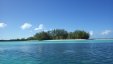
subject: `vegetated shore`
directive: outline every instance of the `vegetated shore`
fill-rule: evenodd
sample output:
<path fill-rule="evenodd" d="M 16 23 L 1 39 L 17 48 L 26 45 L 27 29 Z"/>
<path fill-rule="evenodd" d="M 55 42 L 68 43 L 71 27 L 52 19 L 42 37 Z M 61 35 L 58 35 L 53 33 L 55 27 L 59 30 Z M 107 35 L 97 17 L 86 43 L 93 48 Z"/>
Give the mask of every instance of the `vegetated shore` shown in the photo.
<path fill-rule="evenodd" d="M 43 40 L 46 41 L 67 41 L 76 40 L 80 40 L 78 41 L 83 40 L 91 40 L 89 39 L 57 39 L 53 40 Z"/>
<path fill-rule="evenodd" d="M 0 42 L 3 41 L 29 41 L 27 40 L 0 40 Z"/>
<path fill-rule="evenodd" d="M 73 40 L 77 41 L 90 40 L 113 40 L 113 38 L 103 38 L 105 39 L 100 38 L 98 39 L 60 39 L 48 40 L 35 40 L 38 41 L 69 41 Z M 34 41 L 32 40 L 0 40 L 0 42 L 4 42 L 11 41 Z"/>
<path fill-rule="evenodd" d="M 90 39 L 54 39 L 52 40 L 45 40 L 48 41 L 56 41 L 67 40 L 92 40 Z M 1 41 L 32 41 L 30 40 L 26 40 L 28 39 L 24 40 L 0 40 Z M 38 40 L 41 41 L 46 41 L 44 40 Z"/>

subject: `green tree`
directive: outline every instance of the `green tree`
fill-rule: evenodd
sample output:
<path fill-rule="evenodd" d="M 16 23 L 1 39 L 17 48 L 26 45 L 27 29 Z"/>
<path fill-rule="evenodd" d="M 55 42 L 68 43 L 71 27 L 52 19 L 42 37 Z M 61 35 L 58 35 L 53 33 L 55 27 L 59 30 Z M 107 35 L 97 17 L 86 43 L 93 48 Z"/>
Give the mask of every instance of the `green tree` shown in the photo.
<path fill-rule="evenodd" d="M 47 33 L 43 31 L 43 32 L 36 33 L 33 38 L 36 40 L 49 40 L 50 39 L 50 35 Z"/>
<path fill-rule="evenodd" d="M 90 35 L 88 35 L 90 34 L 84 31 L 78 30 L 75 31 L 69 34 L 69 37 L 72 39 L 88 39 Z"/>
<path fill-rule="evenodd" d="M 73 33 L 74 32 L 69 32 L 68 34 L 68 38 L 66 39 L 75 39 Z"/>
<path fill-rule="evenodd" d="M 30 37 L 28 37 L 27 40 L 35 40 L 34 36 Z"/>
<path fill-rule="evenodd" d="M 66 30 L 62 29 L 53 29 L 55 30 L 48 31 L 48 33 L 51 37 L 53 39 L 66 39 L 68 35 L 68 32 Z"/>

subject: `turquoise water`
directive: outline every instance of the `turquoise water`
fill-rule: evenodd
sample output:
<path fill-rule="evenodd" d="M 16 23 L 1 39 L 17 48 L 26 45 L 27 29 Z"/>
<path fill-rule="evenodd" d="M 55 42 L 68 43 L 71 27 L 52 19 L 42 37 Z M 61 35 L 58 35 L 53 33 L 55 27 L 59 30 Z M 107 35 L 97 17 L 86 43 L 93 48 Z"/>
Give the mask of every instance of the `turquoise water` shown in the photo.
<path fill-rule="evenodd" d="M 4 42 L 0 42 L 0 64 L 113 64 L 113 40 L 55 40 L 51 41 L 45 40 L 47 41 L 14 41 Z"/>

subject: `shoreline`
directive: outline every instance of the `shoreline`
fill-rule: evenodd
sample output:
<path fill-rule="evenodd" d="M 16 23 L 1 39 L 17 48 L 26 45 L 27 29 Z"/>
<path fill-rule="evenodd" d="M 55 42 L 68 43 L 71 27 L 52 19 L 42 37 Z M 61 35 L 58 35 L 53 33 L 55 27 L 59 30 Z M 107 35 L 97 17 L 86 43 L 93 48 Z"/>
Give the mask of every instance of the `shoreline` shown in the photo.
<path fill-rule="evenodd" d="M 55 40 L 41 40 L 44 41 L 69 41 L 73 40 L 78 41 L 88 40 L 90 39 L 59 39 Z"/>
<path fill-rule="evenodd" d="M 113 40 L 113 39 L 58 39 L 56 40 L 0 40 L 0 42 L 5 42 L 10 41 L 14 42 L 12 41 L 80 41 L 93 40 Z"/>

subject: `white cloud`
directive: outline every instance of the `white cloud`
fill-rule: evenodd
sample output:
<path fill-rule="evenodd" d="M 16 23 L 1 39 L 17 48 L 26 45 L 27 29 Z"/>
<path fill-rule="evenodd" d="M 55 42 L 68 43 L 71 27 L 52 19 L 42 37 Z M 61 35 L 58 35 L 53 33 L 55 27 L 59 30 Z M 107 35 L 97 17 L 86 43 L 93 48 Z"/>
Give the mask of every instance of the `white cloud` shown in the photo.
<path fill-rule="evenodd" d="M 89 33 L 91 36 L 95 33 L 93 31 L 89 31 Z"/>
<path fill-rule="evenodd" d="M 41 24 L 36 28 L 33 30 L 39 31 L 43 31 L 44 30 L 44 26 L 45 25 Z"/>
<path fill-rule="evenodd" d="M 4 23 L 0 23 L 0 28 L 3 28 L 7 26 L 8 25 Z"/>
<path fill-rule="evenodd" d="M 101 35 L 107 35 L 111 33 L 113 31 L 109 30 L 104 30 L 106 31 L 101 32 Z"/>
<path fill-rule="evenodd" d="M 21 27 L 21 29 L 26 30 L 24 29 L 28 29 L 32 27 L 32 25 L 28 23 L 24 23 Z"/>

